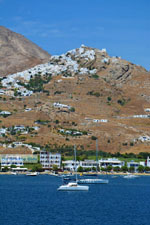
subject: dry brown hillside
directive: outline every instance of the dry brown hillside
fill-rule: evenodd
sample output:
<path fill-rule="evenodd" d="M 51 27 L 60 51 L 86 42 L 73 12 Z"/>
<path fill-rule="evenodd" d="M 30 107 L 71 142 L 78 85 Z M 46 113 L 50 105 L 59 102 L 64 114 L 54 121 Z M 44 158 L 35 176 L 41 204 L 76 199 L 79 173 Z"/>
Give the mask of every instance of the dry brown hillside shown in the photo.
<path fill-rule="evenodd" d="M 50 56 L 47 52 L 43 50 L 35 44 L 30 41 L 23 36 L 12 31 L 2 26 L 0 26 L 0 76 L 4 76 L 10 73 L 13 73 L 21 71 L 27 69 L 36 65 L 39 64 L 47 62 L 49 60 Z"/>
<path fill-rule="evenodd" d="M 76 144 L 79 149 L 90 150 L 95 149 L 95 138 L 99 138 L 99 149 L 109 152 L 133 152 L 150 151 L 150 73 L 146 71 L 143 67 L 138 66 L 117 57 L 110 57 L 105 50 L 100 50 L 82 46 L 81 48 L 67 52 L 66 54 L 58 57 L 51 57 L 49 63 L 39 69 L 37 74 L 32 74 L 29 82 L 25 78 L 20 80 L 22 85 L 17 88 L 12 84 L 11 88 L 8 80 L 5 87 L 1 87 L 5 91 L 10 87 L 12 92 L 15 96 L 10 96 L 8 92 L 1 96 L 0 103 L 0 110 L 7 110 L 13 114 L 6 118 L 0 117 L 1 122 L 0 126 L 9 129 L 0 139 L 1 142 L 8 142 L 21 141 L 24 143 L 35 143 L 44 146 L 49 146 L 53 149 L 69 146 Z M 14 125 L 23 125 L 30 128 L 36 126 L 40 127 L 37 131 L 30 129 L 29 133 L 11 133 L 10 131 Z M 21 94 L 22 86 L 34 93 L 26 97 Z M 20 85 L 18 81 L 18 77 L 12 82 Z M 33 72 L 29 70 L 30 75 Z M 41 86 L 38 84 L 44 82 Z M 29 112 L 26 108 L 30 108 Z"/>

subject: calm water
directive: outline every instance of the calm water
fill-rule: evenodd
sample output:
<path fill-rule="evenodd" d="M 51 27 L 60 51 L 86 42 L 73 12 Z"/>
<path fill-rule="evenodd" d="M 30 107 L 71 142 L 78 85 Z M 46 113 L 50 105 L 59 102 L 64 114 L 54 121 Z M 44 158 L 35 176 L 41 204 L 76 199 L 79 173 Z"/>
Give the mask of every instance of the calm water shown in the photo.
<path fill-rule="evenodd" d="M 90 190 L 87 192 L 58 192 L 57 189 L 60 184 L 61 186 L 61 179 L 57 177 L 53 177 L 48 175 L 40 175 L 36 177 L 27 177 L 23 175 L 16 176 L 12 175 L 0 175 L 0 225 L 150 225 L 150 177 L 144 177 L 128 180 L 121 177 L 113 178 L 109 176 L 110 181 L 109 184 L 102 185 L 90 185 Z"/>

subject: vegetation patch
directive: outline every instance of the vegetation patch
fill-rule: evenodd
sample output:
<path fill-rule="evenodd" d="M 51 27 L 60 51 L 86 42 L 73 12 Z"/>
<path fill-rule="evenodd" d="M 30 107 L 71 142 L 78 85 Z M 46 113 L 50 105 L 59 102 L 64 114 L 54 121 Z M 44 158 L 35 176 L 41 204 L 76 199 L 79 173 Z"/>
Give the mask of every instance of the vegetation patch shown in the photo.
<path fill-rule="evenodd" d="M 88 94 L 86 95 L 88 95 L 99 97 L 103 95 L 98 92 L 90 91 L 86 93 Z"/>
<path fill-rule="evenodd" d="M 98 78 L 99 80 L 99 75 L 95 74 L 91 76 L 93 78 L 97 80 Z"/>
<path fill-rule="evenodd" d="M 62 134 L 63 135 L 77 136 L 87 135 L 88 133 L 85 131 L 80 131 L 73 129 L 61 129 L 57 131 L 59 132 L 58 133 Z"/>
<path fill-rule="evenodd" d="M 39 120 L 41 119 L 34 121 L 34 123 L 42 125 L 46 125 L 51 122 L 48 120 Z"/>
<path fill-rule="evenodd" d="M 25 88 L 34 92 L 43 92 L 44 90 L 44 89 L 43 85 L 49 83 L 49 82 L 51 79 L 51 74 L 45 74 L 45 76 L 41 76 L 41 74 L 40 73 L 36 74 L 32 79 L 32 76 L 28 84 L 22 83 L 24 82 L 19 81 L 18 84 L 25 87 Z"/>

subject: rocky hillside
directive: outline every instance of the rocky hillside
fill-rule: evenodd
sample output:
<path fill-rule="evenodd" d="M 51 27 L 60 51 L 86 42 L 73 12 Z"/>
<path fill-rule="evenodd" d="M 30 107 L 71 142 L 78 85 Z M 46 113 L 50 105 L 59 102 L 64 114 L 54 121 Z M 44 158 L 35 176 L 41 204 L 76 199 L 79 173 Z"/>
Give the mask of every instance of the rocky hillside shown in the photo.
<path fill-rule="evenodd" d="M 21 35 L 14 32 L 2 26 L 0 26 L 0 76 L 4 76 L 8 74 L 18 72 L 34 66 L 38 64 L 47 62 L 49 59 L 50 55 L 39 47 Z"/>
<path fill-rule="evenodd" d="M 14 143 L 32 144 L 53 149 L 60 148 L 65 150 L 70 146 L 76 144 L 79 149 L 90 150 L 95 149 L 95 140 L 98 136 L 99 142 L 99 148 L 104 151 L 111 152 L 132 152 L 149 151 L 150 141 L 150 73 L 146 71 L 143 67 L 135 65 L 116 56 L 110 57 L 104 48 L 101 50 L 87 47 L 83 45 L 80 48 L 72 50 L 59 56 L 51 56 L 49 62 L 39 65 L 18 73 L 8 75 L 7 78 L 2 78 L 0 83 L 1 87 L 0 92 L 1 100 L 0 113 L 1 117 L 0 130 L 1 135 L 0 142 L 14 146 Z"/>

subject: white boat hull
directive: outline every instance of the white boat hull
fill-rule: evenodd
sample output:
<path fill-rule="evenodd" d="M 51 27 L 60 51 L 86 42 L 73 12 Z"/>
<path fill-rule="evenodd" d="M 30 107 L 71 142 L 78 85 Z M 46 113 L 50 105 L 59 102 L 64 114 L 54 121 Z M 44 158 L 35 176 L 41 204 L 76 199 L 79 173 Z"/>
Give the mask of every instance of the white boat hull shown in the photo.
<path fill-rule="evenodd" d="M 32 173 L 27 173 L 26 176 L 37 176 L 39 174 L 36 172 L 30 172 Z"/>
<path fill-rule="evenodd" d="M 109 180 L 103 179 L 82 179 L 78 180 L 78 183 L 81 184 L 108 184 L 109 182 Z"/>
<path fill-rule="evenodd" d="M 133 175 L 125 175 L 124 178 L 126 179 L 130 179 L 137 178 L 139 176 Z"/>
<path fill-rule="evenodd" d="M 76 184 L 76 186 L 71 185 L 71 187 L 68 183 L 67 185 L 62 185 L 56 190 L 61 191 L 88 191 L 89 189 L 89 187 L 87 186 L 83 186 Z"/>
<path fill-rule="evenodd" d="M 17 175 L 19 173 L 15 172 L 11 172 L 12 175 Z"/>

